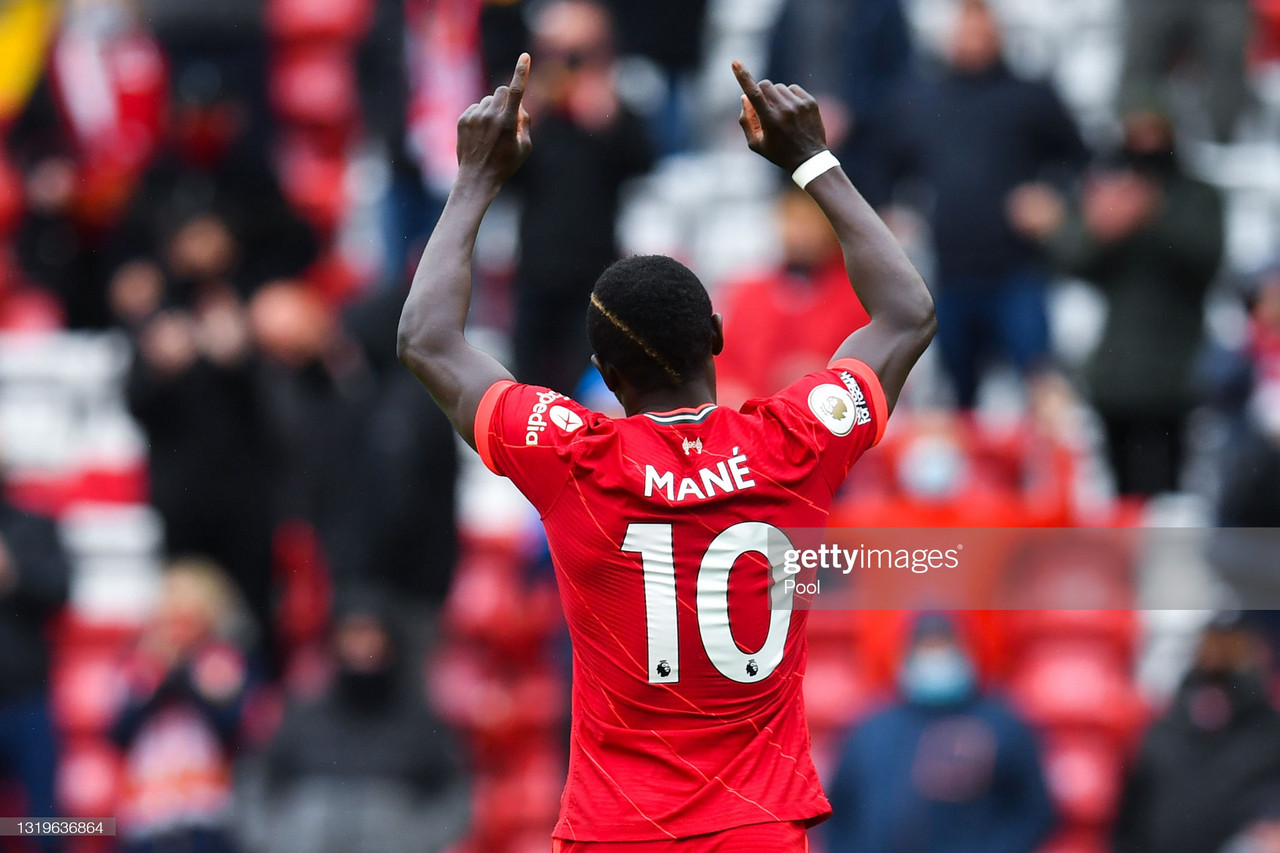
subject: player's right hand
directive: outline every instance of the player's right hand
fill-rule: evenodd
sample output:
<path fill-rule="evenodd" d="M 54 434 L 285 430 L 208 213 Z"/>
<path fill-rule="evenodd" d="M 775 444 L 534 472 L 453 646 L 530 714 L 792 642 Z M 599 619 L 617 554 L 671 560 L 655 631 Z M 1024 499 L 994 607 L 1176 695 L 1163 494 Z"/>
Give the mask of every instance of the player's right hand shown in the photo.
<path fill-rule="evenodd" d="M 529 129 L 529 115 L 521 105 L 529 75 L 530 57 L 526 52 L 519 57 L 510 85 L 498 87 L 495 91 L 464 111 L 458 122 L 457 152 L 460 178 L 472 178 L 500 185 L 512 176 L 531 151 L 532 145 Z"/>
<path fill-rule="evenodd" d="M 814 155 L 827 149 L 826 135 L 816 100 L 800 86 L 775 84 L 767 80 L 757 82 L 742 62 L 734 61 L 732 68 L 742 89 L 742 111 L 739 120 L 750 148 L 776 165 L 790 172 Z"/>

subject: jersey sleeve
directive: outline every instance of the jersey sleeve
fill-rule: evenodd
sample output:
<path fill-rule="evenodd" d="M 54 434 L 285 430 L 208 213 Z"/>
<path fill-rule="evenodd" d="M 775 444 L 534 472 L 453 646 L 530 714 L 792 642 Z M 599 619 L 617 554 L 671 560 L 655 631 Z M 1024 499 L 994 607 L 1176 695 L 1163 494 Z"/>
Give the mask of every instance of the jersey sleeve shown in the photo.
<path fill-rule="evenodd" d="M 595 413 L 551 389 L 503 380 L 492 385 L 482 398 L 477 411 L 474 430 L 477 451 L 488 469 L 510 479 L 542 514 L 549 508 L 569 478 L 572 468 L 574 445 Z"/>
<path fill-rule="evenodd" d="M 882 439 L 887 424 L 888 406 L 882 386 L 874 371 L 862 361 L 843 357 L 831 363 L 827 369 L 809 374 L 781 391 L 769 400 L 769 405 L 792 433 L 807 443 L 816 454 L 824 476 L 833 493 L 837 490 L 858 458 Z"/>

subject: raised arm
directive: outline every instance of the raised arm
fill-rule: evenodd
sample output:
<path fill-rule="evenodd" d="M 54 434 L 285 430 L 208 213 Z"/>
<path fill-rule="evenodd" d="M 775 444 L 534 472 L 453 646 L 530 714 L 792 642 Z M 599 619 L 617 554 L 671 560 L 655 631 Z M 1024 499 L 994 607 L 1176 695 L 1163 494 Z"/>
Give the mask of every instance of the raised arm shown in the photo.
<path fill-rule="evenodd" d="M 509 86 L 502 86 L 463 113 L 458 124 L 459 172 L 444 209 L 420 260 L 400 319 L 397 342 L 397 356 L 433 396 L 463 438 L 474 447 L 475 415 L 482 396 L 495 382 L 512 377 L 498 361 L 467 343 L 464 332 L 472 291 L 472 255 L 481 220 L 498 192 L 531 151 L 528 113 L 520 106 L 530 70 L 530 55 L 522 53 Z"/>
<path fill-rule="evenodd" d="M 932 296 L 892 234 L 855 188 L 838 166 L 813 179 L 806 188 L 832 224 L 841 244 L 851 285 L 870 316 L 870 323 L 851 334 L 835 352 L 833 358 L 851 357 L 863 361 L 875 371 L 882 384 L 890 409 L 894 406 L 908 374 L 933 337 L 936 326 Z M 825 132 L 815 99 L 797 85 L 774 84 L 766 80 L 757 83 L 740 61 L 732 66 L 743 90 L 741 122 L 749 148 L 790 173 L 814 155 L 827 149 Z"/>

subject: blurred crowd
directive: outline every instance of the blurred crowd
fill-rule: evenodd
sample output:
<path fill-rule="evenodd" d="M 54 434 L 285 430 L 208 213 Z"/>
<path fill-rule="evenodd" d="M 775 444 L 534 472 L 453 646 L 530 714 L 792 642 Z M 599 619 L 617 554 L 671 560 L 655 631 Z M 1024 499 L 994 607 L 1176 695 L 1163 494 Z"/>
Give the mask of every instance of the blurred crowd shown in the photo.
<path fill-rule="evenodd" d="M 0 503 L 0 815 L 115 814 L 115 842 L 0 839 L 0 850 L 335 851 L 544 849 L 560 783 L 567 657 L 544 551 L 524 514 L 512 512 L 393 353 L 394 334 L 411 272 L 453 180 L 455 118 L 530 50 L 534 151 L 501 199 L 478 252 L 474 330 L 518 375 L 608 409 L 583 335 L 587 296 L 599 270 L 637 244 L 621 227 L 629 204 L 682 164 L 725 162 L 767 215 L 746 240 L 772 247 L 706 281 L 726 323 L 720 401 L 735 406 L 817 368 L 866 315 L 847 282 L 836 237 L 808 196 L 743 160 L 713 158 L 742 144 L 708 121 L 711 65 L 744 44 L 760 76 L 802 84 L 819 100 L 832 150 L 920 265 L 938 305 L 938 344 L 907 390 L 887 441 L 854 471 L 832 518 L 849 526 L 1072 526 L 1137 524 L 1162 496 L 1196 496 L 1206 523 L 1228 528 L 1280 528 L 1280 254 L 1259 268 L 1232 259 L 1230 201 L 1202 156 L 1271 138 L 1256 83 L 1280 54 L 1280 6 L 1268 0 L 1114 0 L 1114 31 L 1122 43 L 1105 121 L 1083 121 L 1053 78 L 1027 75 L 1007 50 L 1011 0 L 649 0 L 218 0 L 0 0 L 0 330 L 6 339 L 104 334 L 128 342 L 123 398 L 146 443 L 143 496 L 162 521 L 164 567 L 146 620 L 101 626 L 75 612 L 75 573 L 52 519 L 68 507 L 30 499 L 16 470 Z M 1145 705 L 1134 684 L 1140 631 L 1109 616 L 1137 605 L 1132 555 L 1110 555 L 1125 567 L 1102 611 L 1041 634 L 1016 619 L 933 613 L 889 623 L 845 614 L 814 640 L 815 737 L 838 816 L 820 837 L 827 850 L 1280 852 L 1280 716 L 1273 707 L 1272 618 L 1224 613 L 1205 626 L 1177 690 Z M 1280 569 L 1274 549 L 1217 547 L 1227 586 Z M 1102 310 L 1085 348 L 1062 341 L 1079 324 L 1063 288 L 1084 286 Z M 1079 679 L 1096 701 L 1081 710 L 1040 682 Z M 77 681 L 83 661 L 101 663 L 93 688 Z M 691 260 L 696 248 L 678 238 L 661 250 Z"/>

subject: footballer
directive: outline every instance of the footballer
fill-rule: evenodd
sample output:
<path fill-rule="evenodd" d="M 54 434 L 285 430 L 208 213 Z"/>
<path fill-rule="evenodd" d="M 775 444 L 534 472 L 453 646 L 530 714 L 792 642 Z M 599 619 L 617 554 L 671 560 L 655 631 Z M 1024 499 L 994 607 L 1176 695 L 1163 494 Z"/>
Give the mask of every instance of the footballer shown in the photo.
<path fill-rule="evenodd" d="M 572 725 L 568 776 L 552 844 L 555 851 L 804 851 L 807 828 L 831 814 L 810 754 L 802 691 L 807 654 L 805 610 L 792 610 L 783 586 L 787 528 L 824 528 L 834 494 L 859 456 L 879 441 L 906 377 L 935 334 L 931 295 L 889 231 L 856 191 L 828 150 L 815 99 L 799 87 L 756 81 L 740 62 L 732 67 L 743 92 L 740 121 L 750 148 L 787 172 L 816 199 L 840 239 L 850 280 L 871 321 L 847 337 L 825 369 L 800 378 L 773 397 L 751 400 L 735 411 L 717 406 L 715 361 L 727 332 L 695 273 L 667 256 L 630 257 L 605 269 L 591 292 L 586 331 L 597 368 L 627 415 L 616 419 L 589 410 L 552 389 L 518 384 L 502 365 L 463 337 L 471 294 L 471 258 L 480 223 L 491 202 L 531 150 L 530 118 L 521 105 L 531 60 L 523 54 L 511 82 L 464 111 L 458 123 L 458 177 L 417 269 L 398 329 L 398 353 L 489 468 L 510 479 L 535 506 L 544 522 L 572 644 Z"/>

